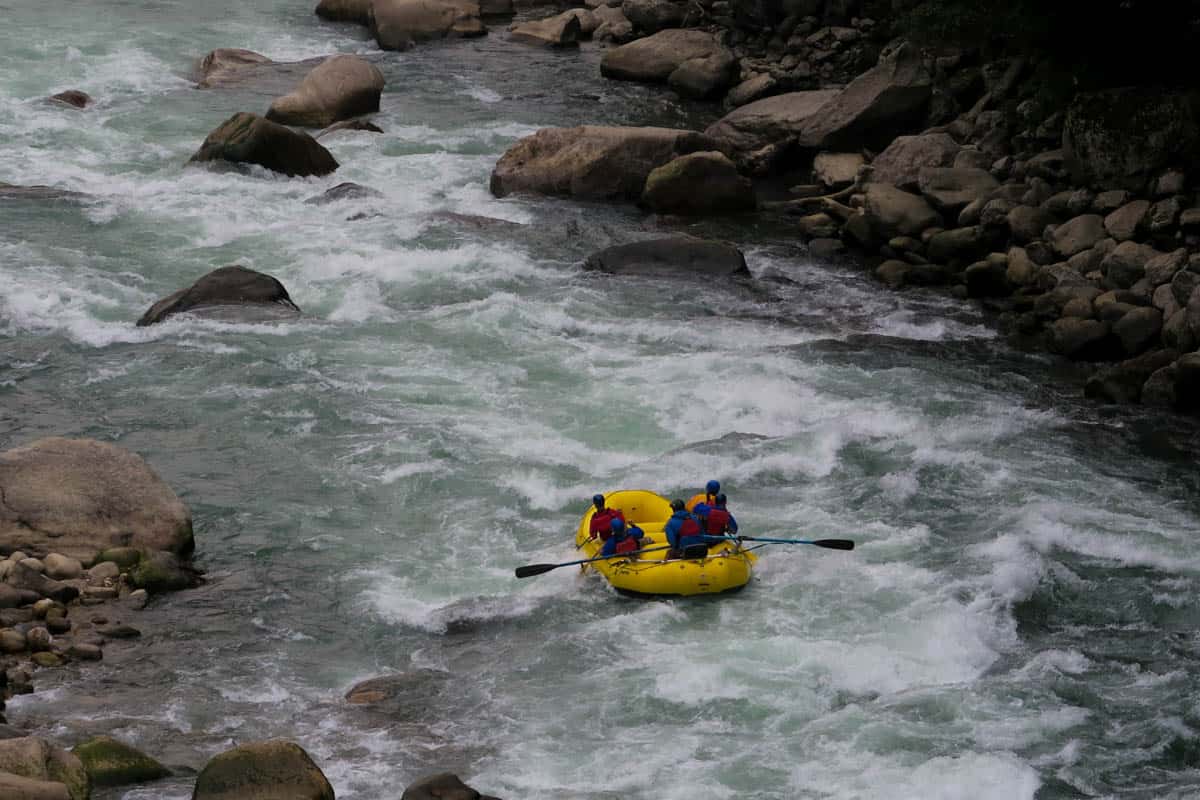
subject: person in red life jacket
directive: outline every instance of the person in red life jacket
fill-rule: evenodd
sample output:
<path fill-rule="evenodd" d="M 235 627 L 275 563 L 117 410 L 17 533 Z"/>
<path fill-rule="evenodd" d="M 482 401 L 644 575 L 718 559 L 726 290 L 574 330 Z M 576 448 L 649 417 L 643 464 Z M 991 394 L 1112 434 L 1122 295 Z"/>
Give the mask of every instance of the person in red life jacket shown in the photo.
<path fill-rule="evenodd" d="M 645 534 L 638 526 L 631 524 L 627 526 L 623 519 L 615 518 L 610 522 L 611 535 L 604 543 L 601 552 L 601 556 L 611 556 L 634 552 L 642 548 L 641 541 Z"/>
<path fill-rule="evenodd" d="M 738 526 L 736 520 L 726 507 L 727 499 L 723 493 L 715 496 L 715 506 L 708 511 L 705 529 L 710 536 L 725 536 L 738 533 Z"/>
<path fill-rule="evenodd" d="M 597 494 L 592 497 L 595 510 L 589 524 L 589 538 L 593 539 L 598 536 L 603 541 L 607 541 L 612 534 L 611 521 L 618 518 L 624 522 L 623 513 L 618 509 L 607 508 L 603 494 Z"/>
<path fill-rule="evenodd" d="M 698 544 L 706 544 L 704 532 L 696 518 L 686 510 L 684 503 L 680 498 L 671 502 L 673 514 L 664 527 L 664 531 L 671 549 L 668 553 L 669 557 L 676 558 L 681 557 L 683 552 L 689 545 Z"/>
<path fill-rule="evenodd" d="M 715 497 L 720 491 L 720 483 L 714 479 L 707 482 L 704 493 L 698 493 L 688 500 L 685 506 L 686 510 L 694 514 L 697 506 L 702 503 L 711 508 L 715 502 Z"/>

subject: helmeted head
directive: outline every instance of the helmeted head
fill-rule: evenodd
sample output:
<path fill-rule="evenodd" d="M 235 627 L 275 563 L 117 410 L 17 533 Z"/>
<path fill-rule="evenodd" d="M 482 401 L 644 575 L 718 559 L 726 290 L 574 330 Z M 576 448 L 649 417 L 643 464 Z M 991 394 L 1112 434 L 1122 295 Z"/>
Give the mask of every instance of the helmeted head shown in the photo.
<path fill-rule="evenodd" d="M 671 501 L 670 505 L 673 511 L 677 511 L 684 510 L 685 504 L 682 499 L 675 499 Z"/>
<path fill-rule="evenodd" d="M 720 490 L 720 483 L 715 480 L 709 480 L 706 485 L 706 494 L 711 495 L 717 494 Z"/>
<path fill-rule="evenodd" d="M 726 495 L 722 493 L 718 493 L 715 498 L 715 503 L 716 507 L 721 508 L 725 508 L 727 501 Z"/>
<path fill-rule="evenodd" d="M 626 535 L 625 522 L 619 518 L 613 518 L 610 523 L 610 528 L 613 535 L 619 539 L 624 537 Z"/>
<path fill-rule="evenodd" d="M 605 505 L 605 500 L 604 495 L 600 494 L 595 494 L 592 499 L 592 501 L 597 511 L 604 509 Z"/>

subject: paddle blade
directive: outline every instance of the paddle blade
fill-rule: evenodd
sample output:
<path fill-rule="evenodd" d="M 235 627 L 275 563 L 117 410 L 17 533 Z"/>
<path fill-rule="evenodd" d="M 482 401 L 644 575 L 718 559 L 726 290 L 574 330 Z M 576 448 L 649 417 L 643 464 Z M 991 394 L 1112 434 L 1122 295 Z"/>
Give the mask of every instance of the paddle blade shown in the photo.
<path fill-rule="evenodd" d="M 536 576 L 555 569 L 559 565 L 553 564 L 535 564 L 531 565 L 526 565 L 516 568 L 515 573 L 516 578 L 524 578 Z"/>
<path fill-rule="evenodd" d="M 852 540 L 834 539 L 823 539 L 810 542 L 817 546 L 831 549 L 844 550 L 854 550 L 855 544 Z"/>

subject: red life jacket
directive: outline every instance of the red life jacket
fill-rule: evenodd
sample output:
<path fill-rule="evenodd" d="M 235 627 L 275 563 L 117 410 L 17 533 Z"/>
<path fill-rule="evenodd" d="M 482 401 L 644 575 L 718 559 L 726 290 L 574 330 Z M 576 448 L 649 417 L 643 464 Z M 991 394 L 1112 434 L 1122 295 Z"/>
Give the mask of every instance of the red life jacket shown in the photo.
<path fill-rule="evenodd" d="M 693 518 L 690 517 L 683 520 L 679 532 L 679 539 L 690 537 L 702 536 L 702 531 L 698 522 Z"/>
<path fill-rule="evenodd" d="M 610 538 L 612 534 L 611 527 L 611 520 L 618 517 L 624 521 L 623 513 L 618 509 L 606 508 L 603 510 L 595 513 L 591 519 L 589 526 L 589 533 L 594 536 L 598 535 L 601 540 L 605 541 Z"/>
<path fill-rule="evenodd" d="M 631 536 L 627 536 L 626 538 L 617 543 L 615 550 L 617 554 L 621 554 L 635 551 L 639 549 L 638 541 Z"/>
<path fill-rule="evenodd" d="M 725 533 L 730 516 L 727 510 L 720 508 L 714 508 L 709 511 L 707 526 L 707 533 L 711 535 L 721 535 Z"/>

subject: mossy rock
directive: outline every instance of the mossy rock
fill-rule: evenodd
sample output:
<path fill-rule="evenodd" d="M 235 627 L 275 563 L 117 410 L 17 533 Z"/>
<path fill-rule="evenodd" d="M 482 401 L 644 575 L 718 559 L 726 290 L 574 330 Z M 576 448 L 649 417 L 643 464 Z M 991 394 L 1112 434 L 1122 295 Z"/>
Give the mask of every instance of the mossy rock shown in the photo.
<path fill-rule="evenodd" d="M 130 547 L 118 547 L 107 549 L 99 553 L 94 561 L 93 565 L 109 561 L 115 563 L 124 571 L 136 565 L 142 558 L 142 551 L 136 548 Z"/>
<path fill-rule="evenodd" d="M 242 745 L 213 757 L 205 766 L 197 778 L 192 800 L 335 800 L 334 790 L 322 772 L 303 749 L 297 744 L 280 739 Z"/>
<path fill-rule="evenodd" d="M 99 786 L 120 786 L 151 781 L 169 776 L 171 772 L 156 760 L 125 744 L 107 736 L 99 736 L 78 745 L 72 751 L 82 762 L 94 785 Z"/>
<path fill-rule="evenodd" d="M 129 582 L 133 587 L 145 589 L 152 594 L 189 588 L 194 584 L 193 576 L 184 569 L 177 558 L 170 553 L 158 551 L 144 554 L 142 558 L 129 572 Z"/>

